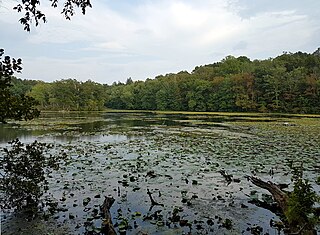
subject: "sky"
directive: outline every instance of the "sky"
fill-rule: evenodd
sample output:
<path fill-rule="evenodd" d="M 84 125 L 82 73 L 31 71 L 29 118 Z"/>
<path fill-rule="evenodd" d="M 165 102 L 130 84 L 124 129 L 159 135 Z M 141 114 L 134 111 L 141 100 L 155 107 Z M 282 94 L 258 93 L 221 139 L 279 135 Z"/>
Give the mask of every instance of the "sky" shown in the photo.
<path fill-rule="evenodd" d="M 125 82 L 130 76 L 134 81 L 154 78 L 158 75 L 183 71 L 191 72 L 197 66 L 217 62 L 229 55 L 238 56 L 247 56 L 252 59 L 266 59 L 277 56 L 285 52 L 295 52 L 300 51 L 310 53 L 314 52 L 320 45 L 320 0 L 170 0 L 91 0 L 93 7 L 83 15 L 79 9 L 70 21 L 65 20 L 61 13 L 61 6 L 57 9 L 51 8 L 46 1 L 42 1 L 41 9 L 46 15 L 48 22 L 32 28 L 30 33 L 23 31 L 23 27 L 18 21 L 21 15 L 11 9 L 19 1 L 5 0 L 0 0 L 0 48 L 4 48 L 7 55 L 23 59 L 23 73 L 15 76 L 24 79 L 42 80 L 48 82 L 70 78 L 82 81 L 90 80 L 105 84 L 111 84 L 118 81 Z"/>

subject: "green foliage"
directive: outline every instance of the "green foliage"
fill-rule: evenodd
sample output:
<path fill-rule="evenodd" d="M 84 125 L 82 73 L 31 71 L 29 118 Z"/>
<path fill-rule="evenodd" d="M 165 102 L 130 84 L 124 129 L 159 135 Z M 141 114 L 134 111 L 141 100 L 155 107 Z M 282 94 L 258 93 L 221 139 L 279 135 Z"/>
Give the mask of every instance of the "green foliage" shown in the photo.
<path fill-rule="evenodd" d="M 136 85 L 137 82 L 128 82 L 125 84 L 115 84 L 107 88 L 108 92 L 106 105 L 108 108 L 121 109 L 177 110 L 188 111 L 229 111 L 277 112 L 296 113 L 320 113 L 320 61 L 320 57 L 315 54 L 310 54 L 298 52 L 293 54 L 284 54 L 273 59 L 251 61 L 249 58 L 242 56 L 237 58 L 232 56 L 228 56 L 220 62 L 208 65 L 197 67 L 190 73 L 183 71 L 176 74 L 168 74 L 164 76 L 158 76 L 151 84 L 150 79 L 144 83 L 139 81 L 139 86 Z M 140 101 L 153 101 L 149 106 Z M 147 90 L 152 92 L 147 94 Z M 135 100 L 141 102 L 133 102 Z"/>
<path fill-rule="evenodd" d="M 3 208 L 16 209 L 16 210 L 27 209 L 32 211 L 30 212 L 36 212 L 41 197 L 48 188 L 48 182 L 45 177 L 50 174 L 53 169 L 58 169 L 61 159 L 55 156 L 45 156 L 45 152 L 52 146 L 34 141 L 33 143 L 25 145 L 17 139 L 10 142 L 11 146 L 10 148 L 3 148 L 4 154 L 1 155 L 0 162 L 1 182 L 0 187 L 1 191 L 5 193 L 5 197 L 1 199 L 1 204 Z"/>
<path fill-rule="evenodd" d="M 289 195 L 286 211 L 284 213 L 289 224 L 291 228 L 301 229 L 303 227 L 309 228 L 313 228 L 315 223 L 318 221 L 315 215 L 315 211 L 314 204 L 318 201 L 319 197 L 313 189 L 311 185 L 307 179 L 303 179 L 303 163 L 299 163 L 296 165 L 293 164 L 293 162 L 289 162 L 289 166 L 291 169 L 293 174 L 292 179 L 294 183 L 294 189 Z"/>
<path fill-rule="evenodd" d="M 2 90 L 2 92 L 0 96 L 0 122 L 5 123 L 7 119 L 22 120 L 22 119 L 26 120 L 30 120 L 34 118 L 34 117 L 38 117 L 40 113 L 40 111 L 33 107 L 38 103 L 31 97 L 22 95 L 23 96 L 16 96 L 12 95 L 10 91 L 6 90 Z"/>
<path fill-rule="evenodd" d="M 249 58 L 243 56 L 237 57 L 229 56 L 217 63 L 197 67 L 190 73 L 183 71 L 176 74 L 171 73 L 144 81 L 134 81 L 129 77 L 125 83 L 118 82 L 110 86 L 98 84 L 91 81 L 81 82 L 72 79 L 57 81 L 51 83 L 37 82 L 28 94 L 40 102 L 40 109 L 59 110 L 101 110 L 105 107 L 115 109 L 154 110 L 203 111 L 230 112 L 237 111 L 261 112 L 310 113 L 320 113 L 320 55 L 298 52 L 296 53 L 286 53 L 273 59 L 251 61 Z M 21 90 L 21 85 L 15 90 Z"/>
<path fill-rule="evenodd" d="M 37 82 L 39 81 L 31 80 L 25 80 L 19 79 L 15 77 L 13 77 L 11 78 L 11 82 L 12 86 L 10 88 L 11 93 L 19 96 L 24 95 L 31 91 L 32 87 L 39 83 Z"/>
<path fill-rule="evenodd" d="M 314 223 L 314 219 L 313 214 L 314 210 L 313 206 L 317 200 L 317 194 L 313 191 L 312 187 L 308 181 L 300 178 L 295 181 L 294 186 L 294 190 L 290 193 L 288 203 L 288 207 L 285 215 L 290 225 L 300 225 L 302 226 L 306 224 L 311 225 Z"/>
<path fill-rule="evenodd" d="M 103 110 L 106 99 L 105 89 L 103 85 L 93 82 L 89 80 L 85 82 L 80 82 L 74 79 L 69 79 L 65 80 L 62 80 L 51 83 L 39 82 L 35 85 L 32 88 L 28 95 L 34 98 L 39 104 L 40 109 L 60 110 L 95 111 Z"/>
<path fill-rule="evenodd" d="M 30 97 L 23 94 L 16 95 L 10 89 L 12 85 L 11 83 L 12 79 L 12 75 L 16 72 L 20 73 L 22 69 L 22 63 L 21 59 L 15 59 L 8 56 L 4 56 L 4 50 L 0 48 L 0 122 L 5 123 L 7 119 L 21 120 L 23 119 L 30 120 L 40 115 L 40 111 L 33 107 L 38 103 L 34 99 Z"/>

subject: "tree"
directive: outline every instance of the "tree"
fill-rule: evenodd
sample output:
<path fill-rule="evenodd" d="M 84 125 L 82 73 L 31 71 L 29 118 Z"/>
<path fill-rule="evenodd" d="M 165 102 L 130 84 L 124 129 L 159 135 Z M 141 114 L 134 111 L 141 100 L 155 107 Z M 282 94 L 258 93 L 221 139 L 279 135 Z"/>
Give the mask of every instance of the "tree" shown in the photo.
<path fill-rule="evenodd" d="M 113 84 L 109 90 L 108 88 L 107 95 L 106 106 L 110 108 L 117 109 L 127 109 L 128 103 L 129 101 L 131 104 L 131 95 L 129 91 L 124 94 L 124 89 L 125 85 L 123 84 Z"/>
<path fill-rule="evenodd" d="M 39 104 L 41 109 L 42 109 L 50 105 L 49 101 L 51 93 L 52 87 L 52 85 L 48 83 L 43 82 L 39 82 L 33 86 L 30 92 L 27 93 L 27 94 L 35 99 Z"/>
<path fill-rule="evenodd" d="M 5 123 L 7 118 L 8 119 L 22 120 L 21 119 L 29 120 L 40 115 L 40 111 L 33 107 L 38 103 L 33 98 L 24 95 L 18 96 L 13 94 L 9 89 L 11 85 L 12 75 L 16 72 L 20 73 L 22 69 L 22 60 L 18 59 L 10 58 L 10 56 L 5 56 L 2 58 L 4 54 L 4 49 L 0 49 L 0 122 Z M 40 0 L 22 0 L 12 9 L 25 15 L 18 21 L 24 26 L 24 30 L 30 32 L 30 27 L 33 22 L 37 27 L 40 21 L 46 22 L 46 16 L 39 8 L 40 4 Z M 65 0 L 63 4 L 62 13 L 68 21 L 75 13 L 74 7 L 81 8 L 83 14 L 85 14 L 87 7 L 92 7 L 90 1 L 91 0 Z M 52 8 L 58 8 L 58 0 L 50 0 Z"/>
<path fill-rule="evenodd" d="M 80 105 L 79 109 L 82 110 L 94 111 L 98 111 L 103 109 L 106 97 L 105 98 L 104 88 L 101 84 L 88 80 L 88 81 L 80 83 L 80 87 L 79 91 L 80 95 L 80 100 L 79 105 Z"/>
<path fill-rule="evenodd" d="M 14 77 L 12 77 L 11 81 L 12 87 L 11 85 L 10 90 L 13 94 L 20 95 L 24 95 L 31 91 L 34 85 L 35 86 L 38 82 L 39 81 L 32 80 L 28 80 L 24 79 L 24 80 Z"/>
<path fill-rule="evenodd" d="M 235 94 L 235 105 L 240 108 L 241 111 L 251 111 L 255 110 L 256 106 L 257 106 L 255 100 L 255 95 L 254 82 L 255 84 L 254 78 L 251 74 L 245 73 L 241 74 L 238 74 L 231 77 L 233 84 L 233 90 Z"/>
<path fill-rule="evenodd" d="M 19 22 L 24 26 L 24 30 L 30 32 L 30 27 L 32 23 L 35 23 L 35 27 L 36 25 L 37 27 L 42 20 L 45 24 L 47 21 L 45 14 L 40 10 L 39 9 L 40 4 L 40 0 L 21 0 L 17 1 L 20 2 L 13 9 L 24 14 L 24 16 L 20 18 Z M 61 12 L 67 20 L 70 20 L 71 18 L 75 13 L 74 7 L 75 8 L 76 7 L 81 9 L 83 15 L 84 13 L 85 15 L 87 7 L 92 7 L 90 0 L 65 0 L 63 4 L 63 7 Z M 50 0 L 52 8 L 57 8 L 58 6 L 58 0 Z"/>
<path fill-rule="evenodd" d="M 2 208 L 13 209 L 26 209 L 33 214 L 37 212 L 37 207 L 44 192 L 46 192 L 48 188 L 48 182 L 45 177 L 50 174 L 53 169 L 58 169 L 61 162 L 67 155 L 63 154 L 58 156 L 44 156 L 47 150 L 52 147 L 51 145 L 40 143 L 36 141 L 30 144 L 25 145 L 17 139 L 10 142 L 11 146 L 10 148 L 4 148 L 4 153 L 0 158 L 0 170 L 1 174 L 0 183 L 1 181 L 0 187 L 1 191 L 5 193 L 6 197 L 1 197 L 1 202 Z"/>
<path fill-rule="evenodd" d="M 281 100 L 283 93 L 284 88 L 283 83 L 286 73 L 286 69 L 282 66 L 276 66 L 271 70 L 271 74 L 266 75 L 265 78 L 267 81 L 268 86 L 267 89 L 266 94 L 267 92 L 269 106 L 272 111 L 280 111 L 283 107 L 283 100 Z"/>
<path fill-rule="evenodd" d="M 194 81 L 193 85 L 193 89 L 190 89 L 187 95 L 188 101 L 188 107 L 190 111 L 207 111 L 207 98 L 209 95 L 210 82 L 209 81 L 201 80 L 198 79 Z"/>
<path fill-rule="evenodd" d="M 224 111 L 222 112 L 228 111 L 232 111 L 235 109 L 235 105 L 234 96 L 232 92 L 231 78 L 217 77 L 211 82 L 212 86 L 212 89 L 208 99 L 208 110 L 211 111 Z"/>
<path fill-rule="evenodd" d="M 156 105 L 156 97 L 155 95 L 158 90 L 159 82 L 156 80 L 147 79 L 146 82 L 143 83 L 139 85 L 141 88 L 139 92 L 140 95 L 141 93 L 141 99 L 138 101 L 136 97 L 136 103 L 141 103 L 141 109 L 148 110 L 154 110 L 157 108 Z"/>
<path fill-rule="evenodd" d="M 70 111 L 71 110 L 79 110 L 80 94 L 80 82 L 74 79 L 65 79 L 67 80 L 62 80 L 54 82 L 52 88 L 51 94 L 52 96 L 50 102 L 51 103 L 59 109 Z"/>
<path fill-rule="evenodd" d="M 156 99 L 157 109 L 160 110 L 172 110 L 176 111 L 178 110 L 182 110 L 181 105 L 181 94 L 180 90 L 178 86 L 178 82 L 175 75 L 169 74 L 171 75 L 167 75 L 159 81 L 160 85 L 159 89 L 156 94 Z"/>
<path fill-rule="evenodd" d="M 33 107 L 38 103 L 34 99 L 28 96 L 22 95 L 15 95 L 10 91 L 12 76 L 15 72 L 20 73 L 22 69 L 22 60 L 18 59 L 10 58 L 10 56 L 4 56 L 4 49 L 0 49 L 0 122 L 5 123 L 7 119 L 21 120 L 23 119 L 30 120 L 40 115 L 40 111 Z"/>

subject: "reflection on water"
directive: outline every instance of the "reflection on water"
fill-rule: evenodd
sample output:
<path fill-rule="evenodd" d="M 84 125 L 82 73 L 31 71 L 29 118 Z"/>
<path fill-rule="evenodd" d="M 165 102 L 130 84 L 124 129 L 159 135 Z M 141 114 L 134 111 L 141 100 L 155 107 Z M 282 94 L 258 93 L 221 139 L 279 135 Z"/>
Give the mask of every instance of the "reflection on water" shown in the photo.
<path fill-rule="evenodd" d="M 97 116 L 93 116 L 88 114 L 85 115 L 80 113 L 76 115 L 75 113 L 69 113 L 68 115 L 64 113 L 44 113 L 40 118 L 30 122 L 17 124 L 13 123 L 7 124 L 0 124 L 0 143 L 2 144 L 12 140 L 18 138 L 23 142 L 30 142 L 36 140 L 47 141 L 68 142 L 80 139 L 90 141 L 100 140 L 109 142 L 114 140 L 117 141 L 121 141 L 126 139 L 126 135 L 118 135 L 110 136 L 100 135 L 99 132 L 105 130 L 109 125 L 117 122 L 116 120 L 102 119 L 100 114 L 100 119 L 96 121 Z"/>
<path fill-rule="evenodd" d="M 27 130 L 23 128 L 20 128 L 20 126 L 12 124 L 0 124 L 0 143 L 4 143 L 7 142 L 16 138 L 18 138 L 24 141 L 25 140 L 29 138 L 29 137 L 33 135 L 32 131 Z"/>
<path fill-rule="evenodd" d="M 193 127 L 201 124 L 205 127 L 207 122 L 211 128 L 219 128 L 226 129 L 225 122 L 248 122 L 252 121 L 259 122 L 271 122 L 278 121 L 281 116 L 275 114 L 264 117 L 260 115 L 253 116 L 247 115 L 204 115 L 197 114 L 193 115 L 179 114 L 165 114 L 143 113 L 121 113 L 99 112 L 47 112 L 43 112 L 40 118 L 31 122 L 14 124 L 0 124 L 0 143 L 5 143 L 14 139 L 18 138 L 25 142 L 29 142 L 39 138 L 46 140 L 52 140 L 62 142 L 67 142 L 80 139 L 89 140 L 103 140 L 107 138 L 110 142 L 112 137 L 106 137 L 98 133 L 110 129 L 110 127 L 121 128 L 137 128 L 161 126 L 166 126 L 171 127 L 175 126 L 180 127 L 185 126 L 189 126 Z M 117 140 L 125 137 L 114 136 L 113 138 Z"/>
<path fill-rule="evenodd" d="M 146 113 L 135 114 L 131 113 L 79 113 L 75 112 L 65 113 L 51 113 L 43 113 L 40 118 L 30 122 L 18 124 L 0 124 L 0 143 L 5 143 L 18 137 L 23 142 L 30 142 L 36 139 L 40 139 L 44 141 L 50 141 L 67 142 L 80 139 L 94 141 L 94 140 L 109 141 L 115 140 L 118 141 L 125 140 L 126 135 L 119 135 L 109 136 L 101 135 L 98 133 L 107 130 L 112 126 L 117 128 L 126 127 L 133 127 L 137 128 L 142 127 L 149 127 L 159 125 L 171 126 L 180 125 L 176 120 L 185 118 L 181 116 L 154 115 Z"/>
<path fill-rule="evenodd" d="M 111 141 L 112 138 L 121 141 L 121 138 L 133 138 L 125 134 L 119 138 L 119 136 L 107 137 L 99 133 L 114 128 L 120 129 L 123 128 L 153 128 L 157 126 L 176 127 L 195 127 L 212 128 L 232 131 L 226 123 L 249 122 L 279 122 L 283 122 L 284 118 L 301 118 L 299 117 L 293 117 L 282 114 L 258 114 L 254 115 L 242 114 L 230 114 L 226 115 L 220 114 L 165 114 L 158 114 L 145 112 L 141 113 L 84 112 L 44 112 L 39 119 L 34 120 L 30 122 L 13 123 L 4 125 L 0 123 L 0 143 L 5 143 L 14 139 L 18 138 L 25 142 L 29 142 L 39 138 L 46 140 L 52 140 L 62 142 L 67 142 L 80 139 L 87 140 L 102 140 Z"/>

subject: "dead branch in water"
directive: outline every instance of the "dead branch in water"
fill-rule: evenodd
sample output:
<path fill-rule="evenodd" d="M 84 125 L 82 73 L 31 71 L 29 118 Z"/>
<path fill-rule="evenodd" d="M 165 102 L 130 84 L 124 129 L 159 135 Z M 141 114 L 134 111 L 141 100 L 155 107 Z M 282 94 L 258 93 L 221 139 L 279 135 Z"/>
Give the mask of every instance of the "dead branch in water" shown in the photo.
<path fill-rule="evenodd" d="M 285 192 L 284 192 L 275 184 L 271 182 L 270 181 L 266 182 L 256 177 L 251 176 L 247 176 L 248 180 L 252 182 L 255 185 L 261 188 L 268 190 L 272 195 L 275 201 L 276 201 L 283 212 L 287 210 L 288 196 Z"/>
<path fill-rule="evenodd" d="M 277 203 L 281 210 L 281 212 L 286 218 L 286 213 L 288 209 L 289 197 L 287 193 L 281 190 L 281 188 L 277 185 L 270 181 L 264 181 L 256 177 L 252 176 L 247 176 L 246 178 L 255 185 L 261 188 L 265 189 L 271 193 L 274 199 Z M 312 225 L 306 223 L 298 225 L 299 224 L 289 224 L 288 226 L 288 230 L 287 232 L 285 231 L 286 234 L 293 235 L 316 235 L 317 233 L 315 229 Z"/>
<path fill-rule="evenodd" d="M 149 210 L 150 212 L 152 210 L 153 206 L 159 205 L 160 206 L 164 206 L 164 204 L 159 203 L 155 201 L 152 197 L 152 194 L 149 189 L 147 189 L 147 193 L 149 197 L 151 202 L 151 206 Z"/>
<path fill-rule="evenodd" d="M 105 197 L 105 199 L 100 209 L 103 215 L 103 220 L 104 220 L 102 224 L 102 234 L 107 235 L 116 235 L 116 232 L 113 225 L 111 216 L 110 211 L 110 209 L 113 204 L 115 200 L 113 197 Z"/>

